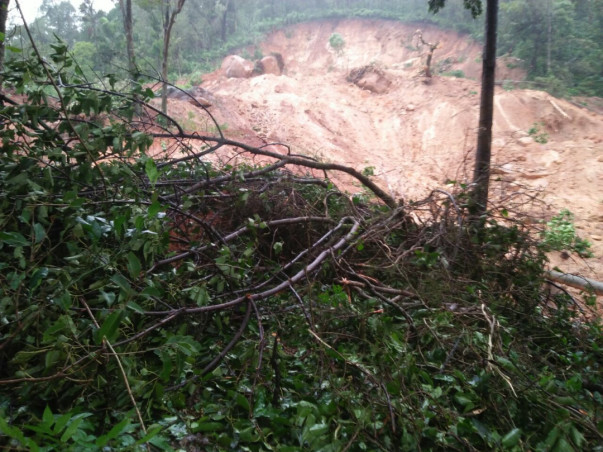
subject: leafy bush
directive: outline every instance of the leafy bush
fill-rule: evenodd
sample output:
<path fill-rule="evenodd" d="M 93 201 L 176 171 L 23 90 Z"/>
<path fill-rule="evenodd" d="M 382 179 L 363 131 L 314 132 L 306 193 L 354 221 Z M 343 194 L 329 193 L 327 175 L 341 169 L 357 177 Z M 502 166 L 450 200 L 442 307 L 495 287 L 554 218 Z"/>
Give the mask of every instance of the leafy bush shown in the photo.
<path fill-rule="evenodd" d="M 528 130 L 528 134 L 533 138 L 535 142 L 542 144 L 546 144 L 548 141 L 548 135 L 545 131 L 541 131 L 542 124 L 540 123 L 536 123 Z"/>
<path fill-rule="evenodd" d="M 543 245 L 547 250 L 566 251 L 574 252 L 583 257 L 592 257 L 593 255 L 590 249 L 591 244 L 586 240 L 580 238 L 576 233 L 573 221 L 574 216 L 569 210 L 564 209 L 557 215 L 547 222 L 544 230 L 541 235 Z"/>
<path fill-rule="evenodd" d="M 342 36 L 338 33 L 334 33 L 330 36 L 329 40 L 329 44 L 334 51 L 339 55 L 343 53 L 343 50 L 345 46 L 345 41 Z"/>

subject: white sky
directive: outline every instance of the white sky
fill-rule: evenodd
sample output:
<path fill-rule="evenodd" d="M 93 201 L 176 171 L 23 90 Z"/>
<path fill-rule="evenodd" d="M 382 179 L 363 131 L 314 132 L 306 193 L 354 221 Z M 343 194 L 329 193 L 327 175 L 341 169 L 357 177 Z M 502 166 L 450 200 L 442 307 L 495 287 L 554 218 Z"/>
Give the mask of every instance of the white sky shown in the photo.
<path fill-rule="evenodd" d="M 22 22 L 16 6 L 16 2 L 18 1 L 28 23 L 31 23 L 38 15 L 42 0 L 10 0 L 9 9 L 9 23 L 12 23 L 16 24 Z M 108 11 L 113 9 L 118 0 L 93 0 L 93 7 L 98 10 Z M 73 5 L 78 12 L 79 10 L 79 6 L 82 2 L 82 0 L 67 0 Z M 54 0 L 58 3 L 64 0 Z"/>

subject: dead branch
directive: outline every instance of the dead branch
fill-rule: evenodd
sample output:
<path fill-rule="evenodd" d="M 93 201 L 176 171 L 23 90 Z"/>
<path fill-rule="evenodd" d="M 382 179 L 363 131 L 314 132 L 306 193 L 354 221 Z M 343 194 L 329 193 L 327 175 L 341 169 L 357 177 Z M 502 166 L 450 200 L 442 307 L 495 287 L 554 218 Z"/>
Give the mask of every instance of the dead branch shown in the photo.
<path fill-rule="evenodd" d="M 603 295 L 603 282 L 598 281 L 581 276 L 557 272 L 558 271 L 550 270 L 545 273 L 546 277 L 554 281 L 567 285 L 571 287 L 593 292 L 595 295 Z"/>

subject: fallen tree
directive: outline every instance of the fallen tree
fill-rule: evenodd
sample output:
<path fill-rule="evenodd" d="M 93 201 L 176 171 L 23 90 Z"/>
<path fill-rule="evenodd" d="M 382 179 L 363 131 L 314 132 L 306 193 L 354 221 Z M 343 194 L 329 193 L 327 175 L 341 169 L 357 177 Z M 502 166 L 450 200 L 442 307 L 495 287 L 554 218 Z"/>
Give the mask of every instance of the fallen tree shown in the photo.
<path fill-rule="evenodd" d="M 546 272 L 546 277 L 552 280 L 572 287 L 587 291 L 591 291 L 597 295 L 603 295 L 603 282 L 598 281 L 588 278 L 582 276 L 563 273 L 552 270 Z"/>

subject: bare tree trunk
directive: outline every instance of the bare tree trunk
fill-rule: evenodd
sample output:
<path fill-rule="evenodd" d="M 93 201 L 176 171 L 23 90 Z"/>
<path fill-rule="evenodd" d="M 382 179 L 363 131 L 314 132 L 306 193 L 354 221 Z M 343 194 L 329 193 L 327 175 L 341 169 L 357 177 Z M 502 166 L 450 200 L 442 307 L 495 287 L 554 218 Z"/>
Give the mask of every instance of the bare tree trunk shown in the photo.
<path fill-rule="evenodd" d="M 0 42 L 0 71 L 4 70 L 3 69 L 5 50 L 5 44 L 6 24 L 8 13 L 8 9 L 10 0 L 0 0 L 0 33 L 2 34 L 2 38 Z M 1 77 L 0 82 L 1 84 Z"/>
<path fill-rule="evenodd" d="M 552 0 L 548 0 L 547 5 L 547 75 L 550 75 L 551 71 L 551 47 L 552 25 Z"/>
<path fill-rule="evenodd" d="M 167 99 L 168 77 L 168 68 L 169 46 L 171 36 L 171 32 L 177 15 L 180 13 L 185 2 L 185 0 L 178 0 L 176 7 L 172 12 L 171 5 L 171 0 L 164 0 L 163 4 L 164 6 L 164 24 L 163 49 L 162 72 L 161 74 L 163 83 L 162 94 L 162 101 L 161 106 L 163 114 L 167 114 Z"/>
<path fill-rule="evenodd" d="M 478 218 L 484 215 L 487 211 L 488 194 L 490 175 L 490 170 L 494 100 L 496 53 L 496 44 L 499 0 L 487 0 L 487 6 L 485 26 L 485 42 L 483 54 L 482 85 L 481 90 L 480 113 L 476 155 L 473 180 L 474 185 L 472 196 L 475 211 L 474 215 Z"/>
<path fill-rule="evenodd" d="M 120 7 L 124 23 L 124 29 L 126 37 L 126 45 L 128 61 L 128 69 L 131 76 L 136 78 L 137 69 L 136 66 L 133 39 L 133 30 L 132 7 L 131 0 L 119 0 Z"/>

